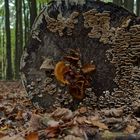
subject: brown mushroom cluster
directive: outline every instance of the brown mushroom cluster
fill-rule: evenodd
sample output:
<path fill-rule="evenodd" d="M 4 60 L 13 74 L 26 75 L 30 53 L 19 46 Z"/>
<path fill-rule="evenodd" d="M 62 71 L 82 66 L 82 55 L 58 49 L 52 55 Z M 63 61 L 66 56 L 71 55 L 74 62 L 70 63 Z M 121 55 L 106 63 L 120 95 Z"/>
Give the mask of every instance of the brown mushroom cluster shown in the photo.
<path fill-rule="evenodd" d="M 96 68 L 95 69 L 95 65 L 91 64 L 79 65 L 81 64 L 80 57 L 80 53 L 74 50 L 70 50 L 70 55 L 64 56 L 64 58 L 63 60 L 58 62 L 55 67 L 54 74 L 57 80 L 61 83 L 67 86 L 69 90 L 70 96 L 71 94 L 73 98 L 77 100 L 82 100 L 85 96 L 85 89 L 89 87 L 90 85 L 90 74 L 94 72 Z"/>
<path fill-rule="evenodd" d="M 72 35 L 72 31 L 74 28 L 75 24 L 79 23 L 78 22 L 78 19 L 77 18 L 79 14 L 78 12 L 74 12 L 69 16 L 70 17 L 66 19 L 64 16 L 63 18 L 61 14 L 58 15 L 57 19 L 52 18 L 47 15 L 45 15 L 47 23 L 47 30 L 48 28 L 51 32 L 56 33 L 57 31 L 59 35 L 62 36 L 63 36 L 64 32 L 63 34 L 64 29 L 67 29 L 67 35 L 70 35 L 68 36 Z"/>

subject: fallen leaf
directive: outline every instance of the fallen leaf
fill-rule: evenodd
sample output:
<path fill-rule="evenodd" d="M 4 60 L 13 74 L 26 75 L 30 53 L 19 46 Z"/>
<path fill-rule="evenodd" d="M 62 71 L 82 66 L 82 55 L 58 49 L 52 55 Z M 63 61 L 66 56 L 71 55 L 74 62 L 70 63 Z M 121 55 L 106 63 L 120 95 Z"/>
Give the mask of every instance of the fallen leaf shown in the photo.
<path fill-rule="evenodd" d="M 103 139 L 114 140 L 116 137 L 125 136 L 124 133 L 120 132 L 110 132 L 109 130 L 105 130 L 102 135 L 102 137 Z"/>
<path fill-rule="evenodd" d="M 31 130 L 34 131 L 38 130 L 41 126 L 41 122 L 40 124 L 41 120 L 42 117 L 36 114 L 32 114 L 31 118 L 29 123 L 30 127 Z"/>
<path fill-rule="evenodd" d="M 123 110 L 124 109 L 120 108 L 115 109 L 117 108 L 113 108 L 109 110 L 105 109 L 107 110 L 103 110 L 100 112 L 104 113 L 105 116 L 115 117 L 119 117 L 122 116 L 123 112 Z"/>
<path fill-rule="evenodd" d="M 1 140 L 27 140 L 23 138 L 23 137 L 19 135 L 15 135 L 13 136 L 9 137 L 11 136 L 6 136 L 0 139 Z"/>
<path fill-rule="evenodd" d="M 68 120 L 72 119 L 73 115 L 73 112 L 71 110 L 64 108 L 59 108 L 55 110 L 51 115 L 51 117 L 52 117 L 58 120 L 58 119 L 61 120 L 59 119 L 64 120 Z"/>
<path fill-rule="evenodd" d="M 75 117 L 75 121 L 79 124 L 85 124 L 86 121 L 88 121 L 86 117 L 84 116 L 80 117 Z"/>
<path fill-rule="evenodd" d="M 23 111 L 19 110 L 16 117 L 14 118 L 17 120 L 22 120 L 24 118 L 22 117 Z"/>
<path fill-rule="evenodd" d="M 59 122 L 58 122 L 54 120 L 49 120 L 48 122 L 48 126 L 51 127 L 55 127 L 59 126 Z"/>
<path fill-rule="evenodd" d="M 84 136 L 84 131 L 80 128 L 77 126 L 75 126 L 70 129 L 70 134 L 75 136 L 78 137 Z"/>
<path fill-rule="evenodd" d="M 80 113 L 83 114 L 87 112 L 87 108 L 85 107 L 81 107 L 79 110 Z"/>
<path fill-rule="evenodd" d="M 100 121 L 98 116 L 92 116 L 88 118 L 88 121 L 94 126 L 99 128 L 100 129 L 107 130 L 108 129 L 107 125 L 101 122 Z"/>
<path fill-rule="evenodd" d="M 92 124 L 94 126 L 96 126 L 100 128 L 101 129 L 107 130 L 108 128 L 105 124 L 99 121 L 93 121 Z"/>
<path fill-rule="evenodd" d="M 53 138 L 58 136 L 60 132 L 59 126 L 55 126 L 57 127 L 50 127 L 46 128 L 45 133 L 46 131 L 46 137 L 49 138 Z"/>
<path fill-rule="evenodd" d="M 5 134 L 1 132 L 0 133 L 0 139 L 5 136 Z"/>
<path fill-rule="evenodd" d="M 39 140 L 38 133 L 36 132 L 32 132 L 28 134 L 25 139 L 28 140 Z"/>
<path fill-rule="evenodd" d="M 71 135 L 69 135 L 65 137 L 64 136 L 64 140 L 84 140 L 84 138 L 78 137 Z"/>
<path fill-rule="evenodd" d="M 0 127 L 0 131 L 4 131 L 8 129 L 9 129 L 9 125 L 4 125 L 6 126 Z"/>
<path fill-rule="evenodd" d="M 133 132 L 137 129 L 136 128 L 135 126 L 127 125 L 127 126 L 124 131 L 126 133 L 130 134 L 135 133 Z"/>

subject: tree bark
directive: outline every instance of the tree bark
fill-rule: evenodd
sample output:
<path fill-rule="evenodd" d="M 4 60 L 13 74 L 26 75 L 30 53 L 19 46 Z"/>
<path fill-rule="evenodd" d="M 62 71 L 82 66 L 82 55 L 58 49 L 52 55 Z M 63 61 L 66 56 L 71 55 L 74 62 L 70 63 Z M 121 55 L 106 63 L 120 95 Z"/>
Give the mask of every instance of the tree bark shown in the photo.
<path fill-rule="evenodd" d="M 0 79 L 2 79 L 2 35 L 1 24 L 0 27 Z"/>
<path fill-rule="evenodd" d="M 22 19 L 22 0 L 18 1 L 20 0 L 16 0 L 15 2 L 16 6 L 15 4 L 16 10 L 16 23 L 15 38 L 16 38 L 15 41 L 15 78 L 19 78 L 20 61 L 20 60 L 22 52 L 23 42 L 23 34 Z"/>
<path fill-rule="evenodd" d="M 12 65 L 11 50 L 11 38 L 10 25 L 10 21 L 9 6 L 9 0 L 5 0 L 5 22 L 6 36 L 6 60 L 7 64 L 6 73 L 6 79 L 11 80 L 13 78 Z"/>
<path fill-rule="evenodd" d="M 2 32 L 3 32 L 2 39 L 2 57 L 3 61 L 2 59 L 3 63 L 2 68 L 3 75 L 3 79 L 5 79 L 6 78 L 5 71 L 6 64 L 5 59 L 5 29 L 3 27 Z"/>
<path fill-rule="evenodd" d="M 27 18 L 27 7 L 25 3 L 25 0 L 23 0 L 23 7 L 24 21 L 24 43 L 26 47 L 27 38 L 28 34 L 27 30 L 29 29 L 27 29 L 28 27 L 27 21 L 28 23 Z"/>
<path fill-rule="evenodd" d="M 30 28 L 31 28 L 35 19 L 37 15 L 37 5 L 36 0 L 28 0 L 29 7 L 30 11 Z"/>

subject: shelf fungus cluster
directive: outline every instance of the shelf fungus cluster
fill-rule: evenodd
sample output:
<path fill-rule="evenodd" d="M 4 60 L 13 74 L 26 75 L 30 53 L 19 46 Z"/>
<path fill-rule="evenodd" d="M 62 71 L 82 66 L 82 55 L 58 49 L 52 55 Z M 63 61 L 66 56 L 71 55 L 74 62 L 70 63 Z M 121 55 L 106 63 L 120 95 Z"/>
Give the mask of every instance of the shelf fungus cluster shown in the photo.
<path fill-rule="evenodd" d="M 78 12 L 73 12 L 69 17 L 69 18 L 62 17 L 62 16 L 60 13 L 57 17 L 57 19 L 52 18 L 47 15 L 45 15 L 47 23 L 47 30 L 48 28 L 51 32 L 55 33 L 58 32 L 60 36 L 63 36 L 64 34 L 64 29 L 66 29 L 67 35 L 70 35 L 68 36 L 72 35 L 72 31 L 74 28 L 75 24 L 79 23 L 78 22 L 78 19 L 77 18 L 79 14 Z"/>
<path fill-rule="evenodd" d="M 112 48 L 107 51 L 107 56 L 109 61 L 115 66 L 116 70 L 116 75 L 114 80 L 115 82 L 118 86 L 119 87 L 115 89 L 113 94 L 114 96 L 118 95 L 118 93 L 126 97 L 127 98 L 129 93 L 130 96 L 131 94 L 131 97 L 130 99 L 132 104 L 134 98 L 131 98 L 135 96 L 138 98 L 139 98 L 140 90 L 140 25 L 133 25 L 128 29 L 127 30 L 125 26 L 123 26 L 120 28 L 116 28 L 115 39 L 112 46 L 110 47 Z"/>
<path fill-rule="evenodd" d="M 80 55 L 75 50 L 71 50 L 71 54 L 66 56 L 65 55 L 63 60 L 58 62 L 55 67 L 54 74 L 57 80 L 61 83 L 68 87 L 68 89 L 71 96 L 72 94 L 73 99 L 80 100 L 82 100 L 85 96 L 85 89 L 89 87 L 90 85 L 90 74 L 94 72 L 95 72 L 95 65 L 91 64 L 79 65 L 81 64 Z"/>
<path fill-rule="evenodd" d="M 84 13 L 83 12 L 84 20 L 84 27 L 87 28 L 92 28 L 90 33 L 88 33 L 88 36 L 91 38 L 96 38 L 100 40 L 98 41 L 105 43 L 103 44 L 107 44 L 109 41 L 109 37 L 113 36 L 112 35 L 113 30 L 114 31 L 113 29 L 115 28 L 111 28 L 110 23 L 110 15 L 109 11 L 104 11 L 101 13 L 100 13 L 95 9 L 93 9 L 88 11 Z"/>

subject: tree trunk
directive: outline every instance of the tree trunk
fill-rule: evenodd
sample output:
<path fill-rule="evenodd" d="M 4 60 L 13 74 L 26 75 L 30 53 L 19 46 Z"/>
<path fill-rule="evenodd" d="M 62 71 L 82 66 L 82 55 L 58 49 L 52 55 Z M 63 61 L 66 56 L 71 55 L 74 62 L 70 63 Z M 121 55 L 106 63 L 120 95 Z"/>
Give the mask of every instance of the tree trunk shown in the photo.
<path fill-rule="evenodd" d="M 6 69 L 6 62 L 5 49 L 5 29 L 3 27 L 2 32 L 3 30 L 2 41 L 2 59 L 3 63 L 2 68 L 3 75 L 3 79 L 7 78 L 6 77 L 5 73 Z"/>
<path fill-rule="evenodd" d="M 128 9 L 129 11 L 134 12 L 134 0 L 124 0 L 124 7 Z"/>
<path fill-rule="evenodd" d="M 2 56 L 3 58 L 2 53 L 2 32 L 1 23 L 0 25 L 0 79 L 2 79 Z"/>
<path fill-rule="evenodd" d="M 139 17 L 140 15 L 140 0 L 137 0 L 136 3 L 136 13 Z"/>
<path fill-rule="evenodd" d="M 21 56 L 22 52 L 23 42 L 23 34 L 22 19 L 22 0 L 18 1 L 20 0 L 16 0 L 15 2 L 16 12 L 16 23 L 15 38 L 16 38 L 15 41 L 15 78 L 18 79 L 19 77 L 20 61 Z"/>
<path fill-rule="evenodd" d="M 36 0 L 28 0 L 30 12 L 30 28 L 31 28 L 35 19 L 37 15 L 37 5 Z"/>
<path fill-rule="evenodd" d="M 10 26 L 10 22 L 9 7 L 9 0 L 5 0 L 5 22 L 6 36 L 6 60 L 7 64 L 6 75 L 6 79 L 11 80 L 13 77 L 12 69 L 12 65 L 11 50 L 11 37 Z"/>
<path fill-rule="evenodd" d="M 28 27 L 27 21 L 28 23 L 27 18 L 27 5 L 25 4 L 25 0 L 23 0 L 23 7 L 24 21 L 24 45 L 26 46 L 28 35 L 28 31 L 27 33 Z"/>

